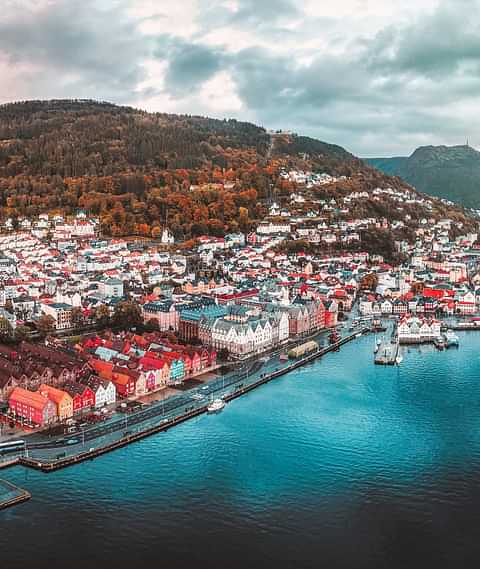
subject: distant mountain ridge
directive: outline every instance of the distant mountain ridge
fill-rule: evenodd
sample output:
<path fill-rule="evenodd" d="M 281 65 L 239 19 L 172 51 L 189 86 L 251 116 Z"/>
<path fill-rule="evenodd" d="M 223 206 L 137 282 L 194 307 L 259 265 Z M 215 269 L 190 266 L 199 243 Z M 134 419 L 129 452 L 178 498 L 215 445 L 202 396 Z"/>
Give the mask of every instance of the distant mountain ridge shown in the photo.
<path fill-rule="evenodd" d="M 375 158 L 367 158 L 365 162 L 389 175 L 398 176 L 421 192 L 453 201 L 467 207 L 480 208 L 480 152 L 467 145 L 457 146 L 426 146 L 417 148 L 409 157 Z"/>

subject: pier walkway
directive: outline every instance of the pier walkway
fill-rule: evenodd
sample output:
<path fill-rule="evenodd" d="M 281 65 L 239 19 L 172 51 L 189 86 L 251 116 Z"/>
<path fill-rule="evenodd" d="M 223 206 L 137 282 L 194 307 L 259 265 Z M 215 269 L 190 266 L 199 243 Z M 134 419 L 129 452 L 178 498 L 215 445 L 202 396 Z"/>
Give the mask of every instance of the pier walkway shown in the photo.
<path fill-rule="evenodd" d="M 399 346 L 398 342 L 382 342 L 379 347 L 374 360 L 376 365 L 395 365 L 398 354 Z"/>
<path fill-rule="evenodd" d="M 0 479 L 0 510 L 7 508 L 25 501 L 31 498 L 30 493 L 14 485 L 9 482 Z"/>

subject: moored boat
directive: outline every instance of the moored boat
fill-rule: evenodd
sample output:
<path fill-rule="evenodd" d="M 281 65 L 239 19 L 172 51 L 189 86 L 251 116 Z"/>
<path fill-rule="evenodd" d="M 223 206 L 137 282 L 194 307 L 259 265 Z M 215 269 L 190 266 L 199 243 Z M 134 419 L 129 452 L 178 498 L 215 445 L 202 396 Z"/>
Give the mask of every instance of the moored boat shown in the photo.
<path fill-rule="evenodd" d="M 329 340 L 330 344 L 333 344 L 339 341 L 340 339 L 340 337 L 337 331 L 334 329 L 329 336 Z"/>
<path fill-rule="evenodd" d="M 452 347 L 458 347 L 459 345 L 459 338 L 452 330 L 448 330 L 445 334 L 445 340 L 446 346 L 447 348 Z"/>
<path fill-rule="evenodd" d="M 215 399 L 208 405 L 207 409 L 208 413 L 217 413 L 221 411 L 225 406 L 225 402 L 221 399 Z"/>

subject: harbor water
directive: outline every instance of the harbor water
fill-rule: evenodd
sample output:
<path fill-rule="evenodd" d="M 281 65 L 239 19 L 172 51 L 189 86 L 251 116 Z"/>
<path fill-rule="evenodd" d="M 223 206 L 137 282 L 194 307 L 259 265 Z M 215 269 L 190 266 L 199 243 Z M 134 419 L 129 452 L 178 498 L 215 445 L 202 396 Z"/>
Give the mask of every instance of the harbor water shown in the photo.
<path fill-rule="evenodd" d="M 74 567 L 134 568 L 140 564 L 166 569 L 272 567 L 279 569 L 328 568 L 362 569 L 435 567 L 444 568 L 477 568 L 480 557 L 477 520 L 480 502 L 480 335 L 460 331 L 460 348 L 438 352 L 433 346 L 401 347 L 402 365 L 382 368 L 373 364 L 374 336 L 364 336 L 315 362 L 278 379 L 228 404 L 220 414 L 200 416 L 179 426 L 89 462 L 48 474 L 16 467 L 1 472 L 1 477 L 31 492 L 33 499 L 19 506 L 0 512 L 0 550 L 2 567 L 52 568 L 62 561 Z"/>

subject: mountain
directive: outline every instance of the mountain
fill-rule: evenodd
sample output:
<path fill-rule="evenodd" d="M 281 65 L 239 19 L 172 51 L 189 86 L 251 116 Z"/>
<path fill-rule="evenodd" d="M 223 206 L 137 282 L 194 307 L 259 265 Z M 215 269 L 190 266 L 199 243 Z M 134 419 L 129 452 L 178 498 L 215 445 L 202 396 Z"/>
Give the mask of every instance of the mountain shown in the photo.
<path fill-rule="evenodd" d="M 427 146 L 416 149 L 410 157 L 377 158 L 366 159 L 367 163 L 389 175 L 398 176 L 422 192 L 450 200 L 468 207 L 480 208 L 480 153 L 466 144 L 462 146 Z"/>
<path fill-rule="evenodd" d="M 346 213 L 336 215 L 366 218 L 387 217 L 392 220 L 402 220 L 407 213 L 413 224 L 400 236 L 403 240 L 414 235 L 414 221 L 427 215 L 450 216 L 461 223 L 468 223 L 465 214 L 460 208 L 450 208 L 438 201 L 423 209 L 406 204 L 402 207 L 385 193 L 381 199 L 372 193 L 375 188 L 411 189 L 400 179 L 382 173 L 339 146 L 307 137 L 280 131 L 273 133 L 253 124 L 234 120 L 220 120 L 197 116 L 151 113 L 132 108 L 88 100 L 21 101 L 0 106 L 0 220 L 11 217 L 15 225 L 22 216 L 34 217 L 43 212 L 59 212 L 68 216 L 81 209 L 100 219 L 103 234 L 112 236 L 135 235 L 158 237 L 167 225 L 177 239 L 186 240 L 205 234 L 220 236 L 236 231 L 248 232 L 267 216 L 273 199 L 282 207 L 305 215 L 318 206 L 319 200 L 335 200 L 356 192 L 369 193 Z M 330 183 L 308 190 L 285 178 L 284 173 L 290 170 L 325 172 L 333 177 Z M 292 205 L 291 197 L 297 190 L 304 193 L 303 205 Z M 391 251 L 397 236 L 391 234 Z"/>

